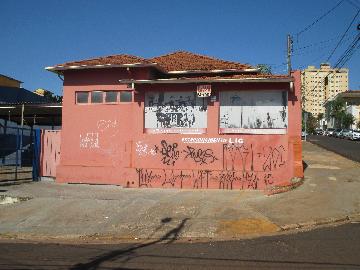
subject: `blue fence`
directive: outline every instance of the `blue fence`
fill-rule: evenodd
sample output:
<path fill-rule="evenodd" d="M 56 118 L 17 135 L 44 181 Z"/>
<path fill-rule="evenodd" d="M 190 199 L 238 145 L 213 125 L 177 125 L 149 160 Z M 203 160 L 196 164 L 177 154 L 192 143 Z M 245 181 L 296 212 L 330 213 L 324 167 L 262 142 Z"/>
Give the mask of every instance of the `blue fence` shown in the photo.
<path fill-rule="evenodd" d="M 3 121 L 0 126 L 0 181 L 2 182 L 17 180 L 27 180 L 38 179 L 38 175 L 39 169 L 34 176 L 32 170 L 33 172 L 34 157 L 39 157 L 34 155 L 34 139 L 36 132 L 32 129 L 28 127 L 24 127 L 22 128 L 16 125 L 7 126 Z M 35 146 L 40 147 L 40 142 Z M 36 153 L 40 153 L 39 149 Z M 37 168 L 39 168 L 37 163 Z"/>

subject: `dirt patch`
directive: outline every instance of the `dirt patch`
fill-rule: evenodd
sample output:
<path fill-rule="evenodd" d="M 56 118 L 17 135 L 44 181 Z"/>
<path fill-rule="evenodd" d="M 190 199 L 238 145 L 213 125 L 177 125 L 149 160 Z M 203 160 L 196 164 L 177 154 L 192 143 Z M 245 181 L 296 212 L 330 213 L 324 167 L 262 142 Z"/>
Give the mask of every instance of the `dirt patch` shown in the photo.
<path fill-rule="evenodd" d="M 278 231 L 281 229 L 277 225 L 265 219 L 247 218 L 246 219 L 234 220 L 220 220 L 218 229 L 217 233 L 222 236 L 239 236 L 243 235 L 256 234 L 273 233 Z"/>

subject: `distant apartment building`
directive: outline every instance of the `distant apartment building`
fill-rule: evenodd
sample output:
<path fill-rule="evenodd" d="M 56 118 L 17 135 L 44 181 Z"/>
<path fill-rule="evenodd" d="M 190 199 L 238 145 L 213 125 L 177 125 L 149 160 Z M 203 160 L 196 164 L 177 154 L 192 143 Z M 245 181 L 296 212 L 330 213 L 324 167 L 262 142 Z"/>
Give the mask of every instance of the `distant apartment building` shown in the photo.
<path fill-rule="evenodd" d="M 322 63 L 319 69 L 314 66 L 309 66 L 301 72 L 302 90 L 302 106 L 303 110 L 312 113 L 315 117 L 321 113 L 325 114 L 325 110 L 324 103 L 325 101 L 334 97 L 339 93 L 343 92 L 348 91 L 348 69 L 344 68 L 339 69 L 335 68 L 331 68 L 330 64 L 326 63 Z"/>

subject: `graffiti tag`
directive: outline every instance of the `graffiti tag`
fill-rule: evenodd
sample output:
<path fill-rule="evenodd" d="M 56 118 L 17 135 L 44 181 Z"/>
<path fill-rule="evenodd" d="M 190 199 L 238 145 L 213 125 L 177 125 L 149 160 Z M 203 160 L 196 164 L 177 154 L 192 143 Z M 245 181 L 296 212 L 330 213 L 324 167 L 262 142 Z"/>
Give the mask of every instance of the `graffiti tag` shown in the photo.
<path fill-rule="evenodd" d="M 200 164 L 200 165 L 204 164 L 208 164 L 212 163 L 216 160 L 218 160 L 218 158 L 216 158 L 212 149 L 202 149 L 200 148 L 196 149 L 192 147 L 188 146 L 187 145 L 187 149 L 182 151 L 186 154 L 186 155 L 184 159 L 190 158 L 196 163 Z"/>

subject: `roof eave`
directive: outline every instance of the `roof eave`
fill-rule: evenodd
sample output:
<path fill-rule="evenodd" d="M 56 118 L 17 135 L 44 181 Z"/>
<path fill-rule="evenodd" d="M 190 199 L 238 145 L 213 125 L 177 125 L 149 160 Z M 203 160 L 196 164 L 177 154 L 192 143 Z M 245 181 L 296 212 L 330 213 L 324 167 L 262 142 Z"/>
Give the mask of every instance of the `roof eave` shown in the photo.
<path fill-rule="evenodd" d="M 220 78 L 218 79 L 185 79 L 187 80 L 181 79 L 169 79 L 147 80 L 119 80 L 120 83 L 129 84 L 127 83 L 142 84 L 174 84 L 195 83 L 214 83 L 223 82 L 227 83 L 232 82 L 292 82 L 295 80 L 292 78 L 240 78 L 234 79 L 224 78 Z"/>
<path fill-rule="evenodd" d="M 62 66 L 53 66 L 45 67 L 45 70 L 53 72 L 58 74 L 62 74 L 66 70 L 72 70 L 91 69 L 95 69 L 114 68 L 133 67 L 146 67 L 153 66 L 157 68 L 159 68 L 157 64 L 155 63 L 133 63 L 131 64 L 108 64 L 88 65 L 82 65 Z"/>
<path fill-rule="evenodd" d="M 245 73 L 258 72 L 259 70 L 260 69 L 253 68 L 250 68 L 246 69 L 224 69 L 206 70 L 187 70 L 169 71 L 166 73 L 171 74 L 185 74 L 210 73 L 229 73 L 240 72 Z"/>

